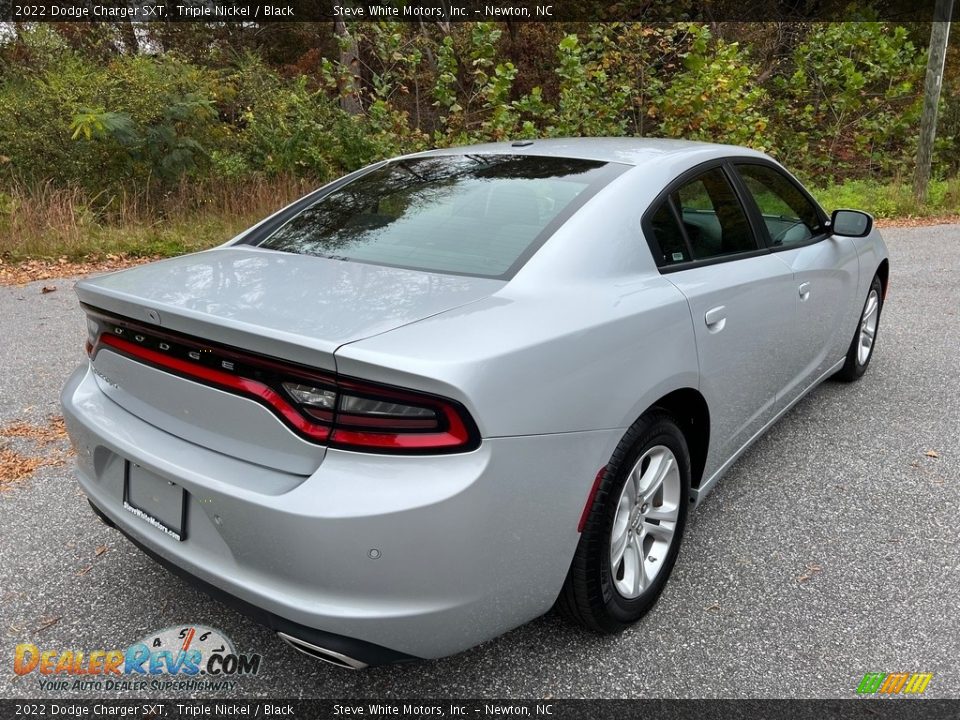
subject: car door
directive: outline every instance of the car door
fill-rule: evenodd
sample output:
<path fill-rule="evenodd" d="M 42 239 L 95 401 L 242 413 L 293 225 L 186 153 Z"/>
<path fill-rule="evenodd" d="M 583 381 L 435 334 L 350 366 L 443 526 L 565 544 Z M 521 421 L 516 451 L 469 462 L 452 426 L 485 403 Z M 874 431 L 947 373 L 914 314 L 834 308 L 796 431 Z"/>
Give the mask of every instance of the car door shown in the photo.
<path fill-rule="evenodd" d="M 773 254 L 789 267 L 795 280 L 796 327 L 789 344 L 790 352 L 784 361 L 790 377 L 781 392 L 781 405 L 789 404 L 844 356 L 850 341 L 852 313 L 859 308 L 854 296 L 857 290 L 859 266 L 856 248 L 851 238 L 830 235 L 826 215 L 793 178 L 773 163 L 735 162 L 736 172 L 745 190 L 748 208 L 759 215 L 762 238 Z"/>
<path fill-rule="evenodd" d="M 789 267 L 759 244 L 756 233 L 731 181 L 730 170 L 719 164 L 680 177 L 645 215 L 644 229 L 662 274 L 684 294 L 690 307 L 700 364 L 701 390 L 711 409 L 711 448 L 706 471 L 711 472 L 742 448 L 774 415 L 777 396 L 786 381 L 784 359 L 791 337 L 795 312 L 793 274 Z"/>

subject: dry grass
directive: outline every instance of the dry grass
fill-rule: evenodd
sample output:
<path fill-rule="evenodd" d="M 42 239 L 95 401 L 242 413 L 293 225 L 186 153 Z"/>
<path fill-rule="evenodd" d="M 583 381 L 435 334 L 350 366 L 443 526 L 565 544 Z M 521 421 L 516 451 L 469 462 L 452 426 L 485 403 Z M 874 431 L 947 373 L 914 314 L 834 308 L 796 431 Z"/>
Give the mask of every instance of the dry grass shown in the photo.
<path fill-rule="evenodd" d="M 0 257 L 9 264 L 31 259 L 51 262 L 96 261 L 109 255 L 135 257 L 168 256 L 212 246 L 223 242 L 263 217 L 308 192 L 313 187 L 305 181 L 291 178 L 255 179 L 243 182 L 185 182 L 161 195 L 121 191 L 114 195 L 89 196 L 78 188 L 62 189 L 48 184 L 32 188 L 13 186 L 0 193 Z"/>

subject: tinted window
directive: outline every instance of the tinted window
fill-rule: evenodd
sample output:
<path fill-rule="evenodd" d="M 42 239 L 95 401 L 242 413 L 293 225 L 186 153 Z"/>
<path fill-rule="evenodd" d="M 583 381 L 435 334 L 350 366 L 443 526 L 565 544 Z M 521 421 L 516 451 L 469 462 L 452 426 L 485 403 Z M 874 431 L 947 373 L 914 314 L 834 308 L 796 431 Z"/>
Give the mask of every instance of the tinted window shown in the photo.
<path fill-rule="evenodd" d="M 500 155 L 455 155 L 400 160 L 366 174 L 321 199 L 299 213 L 260 244 L 263 248 L 421 270 L 498 277 L 507 275 L 536 249 L 549 223 L 565 211 L 572 211 L 616 173 L 619 166 L 593 161 L 547 157 Z"/>
<path fill-rule="evenodd" d="M 820 217 L 815 207 L 787 177 L 775 169 L 767 166 L 746 164 L 738 166 L 738 170 L 760 211 L 769 234 L 771 244 L 775 246 L 803 243 L 822 232 Z"/>
<path fill-rule="evenodd" d="M 680 211 L 684 229 L 695 259 L 705 259 L 759 249 L 757 245 L 745 213 L 723 171 L 719 168 L 714 168 L 684 185 L 672 195 L 673 200 Z"/>
<path fill-rule="evenodd" d="M 688 261 L 692 259 L 682 230 L 670 205 L 671 200 L 667 199 L 653 215 L 650 222 L 653 230 L 657 253 L 656 261 L 658 265 L 664 265 Z"/>

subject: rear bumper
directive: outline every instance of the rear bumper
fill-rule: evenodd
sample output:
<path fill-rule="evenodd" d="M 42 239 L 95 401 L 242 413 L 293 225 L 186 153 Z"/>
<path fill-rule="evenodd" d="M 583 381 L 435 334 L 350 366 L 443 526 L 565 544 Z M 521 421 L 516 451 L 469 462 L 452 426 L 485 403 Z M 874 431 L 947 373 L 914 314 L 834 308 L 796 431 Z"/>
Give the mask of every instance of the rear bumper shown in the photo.
<path fill-rule="evenodd" d="M 230 602 L 271 628 L 370 663 L 439 657 L 463 650 L 540 615 L 551 606 L 562 585 L 578 540 L 577 522 L 597 469 L 610 456 L 621 430 L 486 439 L 476 451 L 458 455 L 397 457 L 328 450 L 319 468 L 310 476 L 293 475 L 232 458 L 183 440 L 146 423 L 107 398 L 86 364 L 69 378 L 61 397 L 67 428 L 77 450 L 79 483 L 94 505 L 123 533 L 162 563 L 216 594 L 226 594 Z M 181 543 L 123 509 L 124 462 L 131 461 L 187 490 L 186 539 Z"/>
<path fill-rule="evenodd" d="M 91 501 L 91 507 L 106 523 L 117 529 L 142 551 L 163 567 L 203 592 L 276 632 L 293 637 L 357 660 L 368 666 L 416 661 L 418 658 L 369 643 L 304 626 L 276 615 L 260 607 L 222 590 L 218 587 L 191 574 L 178 565 L 166 559 L 125 531 Z"/>

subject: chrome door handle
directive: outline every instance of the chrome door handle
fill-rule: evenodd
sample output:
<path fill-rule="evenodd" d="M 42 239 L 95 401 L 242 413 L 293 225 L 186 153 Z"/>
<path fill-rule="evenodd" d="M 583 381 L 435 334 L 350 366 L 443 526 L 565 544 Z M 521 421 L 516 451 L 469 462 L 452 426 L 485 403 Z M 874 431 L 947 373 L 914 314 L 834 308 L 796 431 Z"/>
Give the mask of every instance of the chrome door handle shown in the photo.
<path fill-rule="evenodd" d="M 708 310 L 705 314 L 705 322 L 709 332 L 713 333 L 720 332 L 725 327 L 726 317 L 726 311 L 725 306 L 719 306 Z"/>
<path fill-rule="evenodd" d="M 809 297 L 810 293 L 810 282 L 804 282 L 799 285 L 799 294 L 801 301 L 805 301 Z"/>

